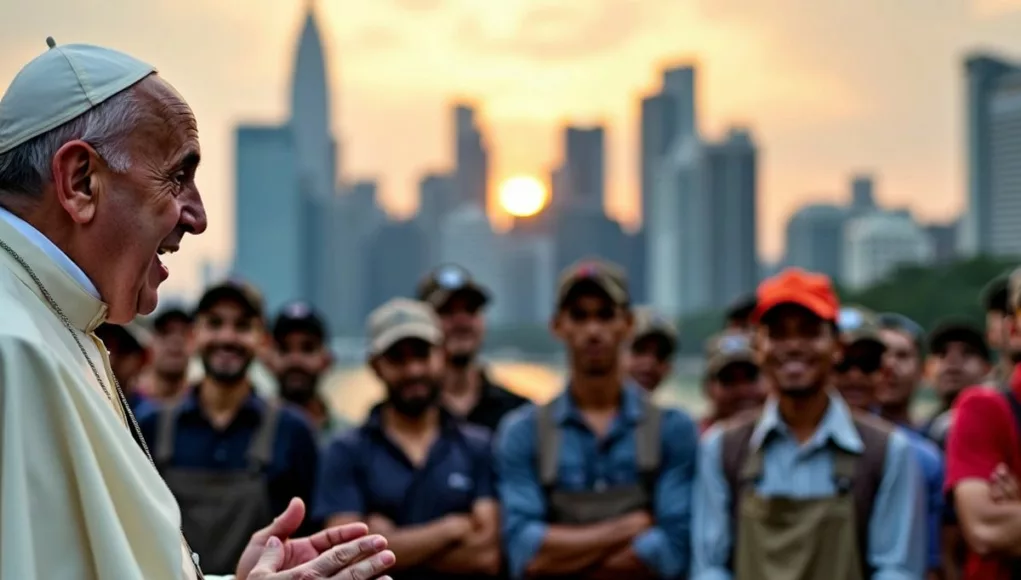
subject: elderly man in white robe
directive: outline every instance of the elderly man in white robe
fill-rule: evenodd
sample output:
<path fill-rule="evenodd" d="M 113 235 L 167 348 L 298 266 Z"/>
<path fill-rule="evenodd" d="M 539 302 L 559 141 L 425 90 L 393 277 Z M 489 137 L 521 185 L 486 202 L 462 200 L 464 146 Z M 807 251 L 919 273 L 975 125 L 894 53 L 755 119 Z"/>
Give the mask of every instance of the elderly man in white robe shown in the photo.
<path fill-rule="evenodd" d="M 199 557 L 191 552 L 180 532 L 180 513 L 175 500 L 151 463 L 148 450 L 135 442 L 131 429 L 138 429 L 110 369 L 107 352 L 93 331 L 103 322 L 125 323 L 156 308 L 158 285 L 170 275 L 158 255 L 177 250 L 185 234 L 199 234 L 206 229 L 206 215 L 194 180 L 199 157 L 196 120 L 183 98 L 148 65 L 122 53 L 89 45 L 58 46 L 48 38 L 49 49 L 20 70 L 0 100 L 0 554 L 0 578 L 24 580 L 177 580 L 202 578 Z M 308 538 L 290 539 L 305 515 L 305 506 L 297 499 L 272 524 L 254 535 L 237 568 L 235 580 L 277 580 L 319 578 L 366 580 L 380 576 L 395 561 L 384 540 L 358 524 L 330 529 Z"/>

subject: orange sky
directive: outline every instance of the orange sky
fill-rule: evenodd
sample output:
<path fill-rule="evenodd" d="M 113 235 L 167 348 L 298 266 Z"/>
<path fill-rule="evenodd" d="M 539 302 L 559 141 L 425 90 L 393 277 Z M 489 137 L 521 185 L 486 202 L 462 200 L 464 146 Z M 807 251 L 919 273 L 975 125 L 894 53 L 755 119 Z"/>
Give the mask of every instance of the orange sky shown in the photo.
<path fill-rule="evenodd" d="M 960 209 L 963 199 L 961 58 L 964 50 L 983 46 L 1021 57 L 1021 0 L 502 0 L 331 0 L 318 3 L 334 92 L 334 129 L 342 141 L 344 174 L 351 178 L 379 176 L 386 207 L 396 214 L 408 214 L 417 202 L 416 182 L 423 171 L 446 168 L 450 162 L 448 105 L 457 98 L 478 102 L 491 150 L 495 179 L 528 173 L 544 179 L 560 155 L 560 124 L 601 121 L 608 124 L 609 211 L 630 222 L 637 214 L 637 100 L 657 84 L 661 65 L 682 60 L 697 59 L 699 70 L 699 113 L 704 134 L 714 138 L 732 123 L 749 124 L 760 147 L 760 242 L 766 257 L 779 255 L 786 216 L 806 200 L 843 200 L 851 172 L 861 169 L 877 173 L 880 202 L 911 207 L 924 219 L 944 219 Z M 23 64 L 44 49 L 47 34 L 62 42 L 89 42 L 114 46 L 154 63 L 191 103 L 199 119 L 205 158 L 199 176 L 210 217 L 210 230 L 172 258 L 170 290 L 194 289 L 199 263 L 205 258 L 226 262 L 233 252 L 233 126 L 242 121 L 275 122 L 285 115 L 293 54 L 303 10 L 302 3 L 276 0 L 79 1 L 6 2 L 1 28 L 0 85 L 5 85 Z"/>

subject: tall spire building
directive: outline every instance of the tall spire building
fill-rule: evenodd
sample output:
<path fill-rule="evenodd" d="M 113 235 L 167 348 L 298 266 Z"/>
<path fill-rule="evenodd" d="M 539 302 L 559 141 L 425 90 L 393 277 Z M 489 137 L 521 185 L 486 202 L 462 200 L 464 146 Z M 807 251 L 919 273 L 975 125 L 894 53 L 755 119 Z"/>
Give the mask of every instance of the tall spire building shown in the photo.
<path fill-rule="evenodd" d="M 337 165 L 337 146 L 331 131 L 331 94 L 323 44 L 314 9 L 314 2 L 309 1 L 307 5 L 304 23 L 297 50 L 291 89 L 291 118 L 290 122 L 303 187 L 316 197 L 331 197 L 335 194 L 339 172 Z"/>

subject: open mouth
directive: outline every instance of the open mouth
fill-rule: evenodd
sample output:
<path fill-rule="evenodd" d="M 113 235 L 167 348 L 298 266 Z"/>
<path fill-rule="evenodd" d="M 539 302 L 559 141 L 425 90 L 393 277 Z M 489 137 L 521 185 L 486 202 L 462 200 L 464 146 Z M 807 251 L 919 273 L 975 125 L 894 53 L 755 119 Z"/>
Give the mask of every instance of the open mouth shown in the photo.
<path fill-rule="evenodd" d="M 162 261 L 161 257 L 175 253 L 179 250 L 179 242 L 175 242 L 165 241 L 160 245 L 154 258 L 157 265 L 160 271 L 160 280 L 166 280 L 169 276 L 169 269 L 166 264 Z"/>

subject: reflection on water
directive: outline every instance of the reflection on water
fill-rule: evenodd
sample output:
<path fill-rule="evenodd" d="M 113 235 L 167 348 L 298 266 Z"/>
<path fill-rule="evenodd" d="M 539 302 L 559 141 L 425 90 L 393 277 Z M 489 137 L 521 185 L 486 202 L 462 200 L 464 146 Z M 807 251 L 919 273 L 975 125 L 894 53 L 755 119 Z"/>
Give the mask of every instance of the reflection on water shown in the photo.
<path fill-rule="evenodd" d="M 363 419 L 374 404 L 383 398 L 384 392 L 382 386 L 366 366 L 339 368 L 327 377 L 323 392 L 329 402 L 339 414 L 355 421 Z M 516 392 L 537 402 L 547 402 L 563 387 L 564 370 L 558 367 L 527 362 L 495 361 L 488 364 L 494 379 Z M 701 415 L 704 405 L 696 380 L 691 378 L 675 377 L 658 391 L 656 397 L 663 405 L 683 407 L 696 416 Z"/>

